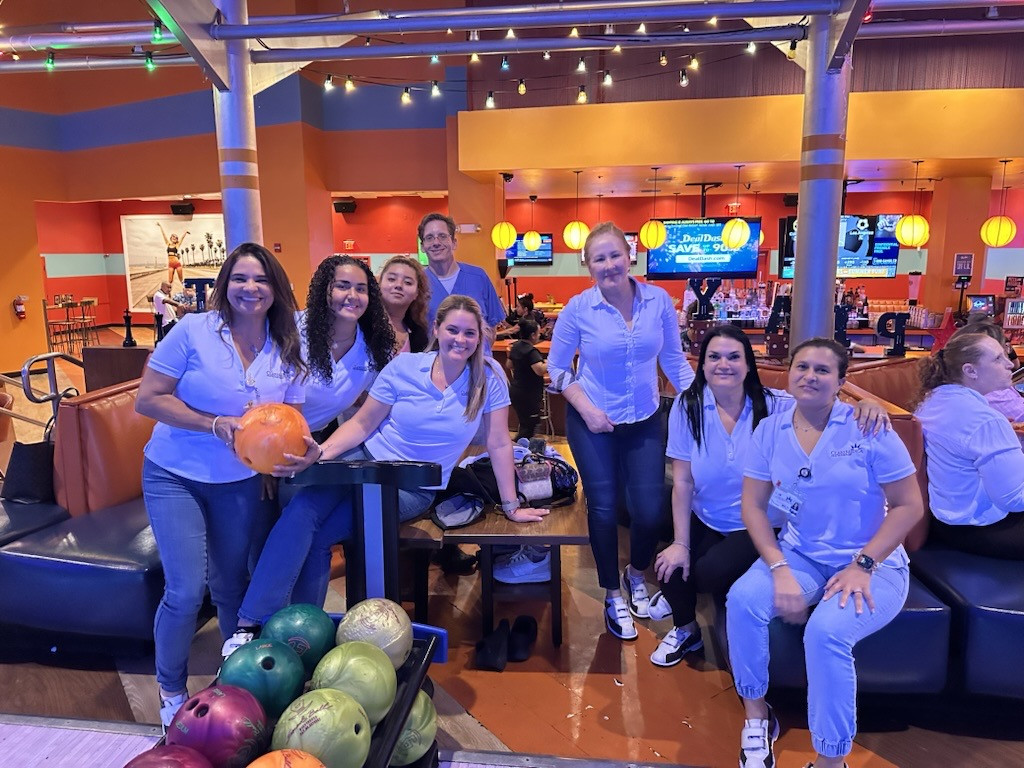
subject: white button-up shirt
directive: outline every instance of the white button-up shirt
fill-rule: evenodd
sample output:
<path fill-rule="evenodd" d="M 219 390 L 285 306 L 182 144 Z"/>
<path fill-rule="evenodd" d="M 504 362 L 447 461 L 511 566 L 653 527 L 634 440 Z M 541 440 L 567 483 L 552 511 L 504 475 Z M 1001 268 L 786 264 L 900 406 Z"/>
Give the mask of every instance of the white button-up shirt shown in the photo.
<path fill-rule="evenodd" d="M 670 297 L 664 289 L 631 279 L 635 290 L 632 314 L 632 326 L 628 327 L 621 313 L 605 300 L 599 288 L 595 286 L 573 297 L 560 313 L 555 324 L 548 360 L 548 368 L 552 389 L 560 392 L 576 381 L 593 404 L 604 412 L 613 424 L 639 423 L 654 414 L 661 403 L 657 372 L 658 364 L 678 392 L 684 390 L 694 379 L 694 372 L 683 354 L 677 316 Z M 576 374 L 571 373 L 573 358 L 578 350 L 579 362 Z"/>

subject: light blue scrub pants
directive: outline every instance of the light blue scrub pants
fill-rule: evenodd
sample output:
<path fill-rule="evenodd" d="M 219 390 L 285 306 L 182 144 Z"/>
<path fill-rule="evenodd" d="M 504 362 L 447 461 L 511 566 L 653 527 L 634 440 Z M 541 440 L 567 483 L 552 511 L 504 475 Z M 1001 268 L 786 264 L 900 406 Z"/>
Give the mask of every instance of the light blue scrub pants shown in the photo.
<path fill-rule="evenodd" d="M 874 613 L 866 609 L 858 616 L 851 596 L 845 608 L 839 608 L 839 595 L 820 603 L 826 582 L 841 569 L 810 560 L 782 544 L 782 550 L 809 606 L 814 606 L 804 632 L 805 657 L 808 683 L 808 721 L 814 749 L 825 758 L 849 755 L 856 732 L 856 677 L 853 649 L 859 640 L 881 629 L 897 615 L 904 605 L 909 589 L 909 573 L 907 568 L 880 567 L 871 577 L 870 587 L 875 606 Z M 727 599 L 727 626 L 730 660 L 737 692 L 745 700 L 765 697 L 769 683 L 769 623 L 775 615 L 773 577 L 763 560 L 759 559 L 730 589 Z"/>

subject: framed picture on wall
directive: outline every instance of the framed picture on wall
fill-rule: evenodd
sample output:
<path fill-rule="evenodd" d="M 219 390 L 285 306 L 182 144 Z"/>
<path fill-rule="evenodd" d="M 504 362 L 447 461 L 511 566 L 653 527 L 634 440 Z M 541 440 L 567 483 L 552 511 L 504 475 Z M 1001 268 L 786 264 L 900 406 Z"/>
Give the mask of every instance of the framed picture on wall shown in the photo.
<path fill-rule="evenodd" d="M 124 250 L 128 305 L 132 311 L 153 311 L 150 299 L 164 281 L 170 282 L 172 295 L 184 291 L 184 280 L 191 278 L 215 278 L 226 256 L 223 216 L 219 214 L 194 214 L 190 216 L 167 215 L 126 215 L 121 217 L 122 239 Z"/>

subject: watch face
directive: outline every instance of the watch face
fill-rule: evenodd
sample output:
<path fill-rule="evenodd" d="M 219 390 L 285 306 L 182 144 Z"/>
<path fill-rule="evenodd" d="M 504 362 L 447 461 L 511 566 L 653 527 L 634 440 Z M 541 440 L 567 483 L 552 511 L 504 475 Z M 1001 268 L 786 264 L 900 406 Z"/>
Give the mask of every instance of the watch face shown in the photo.
<path fill-rule="evenodd" d="M 873 570 L 875 564 L 875 560 L 869 556 L 862 554 L 855 561 L 857 565 L 866 570 Z"/>

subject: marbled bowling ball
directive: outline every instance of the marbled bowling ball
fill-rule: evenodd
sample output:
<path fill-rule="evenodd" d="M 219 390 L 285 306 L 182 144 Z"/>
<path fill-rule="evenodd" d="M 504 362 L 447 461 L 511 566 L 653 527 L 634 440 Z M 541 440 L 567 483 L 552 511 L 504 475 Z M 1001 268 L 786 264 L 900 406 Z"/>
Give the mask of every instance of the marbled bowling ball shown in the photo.
<path fill-rule="evenodd" d="M 299 656 L 302 661 L 306 677 L 310 677 L 323 656 L 335 645 L 335 626 L 333 620 L 320 608 L 311 604 L 296 603 L 281 609 L 271 616 L 262 629 L 260 636 L 260 640 L 277 640 L 290 646 Z"/>
<path fill-rule="evenodd" d="M 257 699 L 249 691 L 230 685 L 215 685 L 202 690 L 187 700 L 177 712 L 167 730 L 166 744 L 190 747 L 203 755 L 217 768 L 242 768 L 263 752 L 269 737 L 264 710 Z"/>
<path fill-rule="evenodd" d="M 305 676 L 302 660 L 291 647 L 280 641 L 261 638 L 242 645 L 224 660 L 219 676 L 219 683 L 237 686 L 251 692 L 261 704 L 267 717 L 274 721 L 290 703 L 302 693 Z"/>

